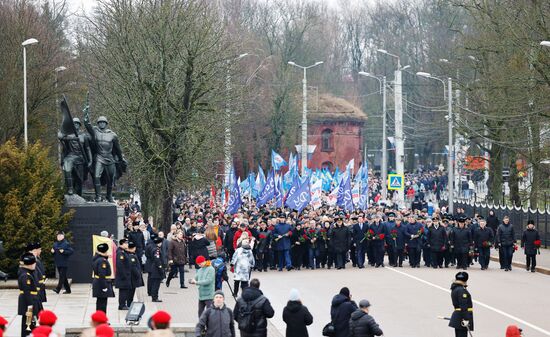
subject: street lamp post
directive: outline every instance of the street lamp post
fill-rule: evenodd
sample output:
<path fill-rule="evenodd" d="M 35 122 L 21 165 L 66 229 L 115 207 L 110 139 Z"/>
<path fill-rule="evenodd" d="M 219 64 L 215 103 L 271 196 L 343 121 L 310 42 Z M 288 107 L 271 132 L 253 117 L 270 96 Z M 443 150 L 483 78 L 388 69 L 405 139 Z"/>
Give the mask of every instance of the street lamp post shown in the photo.
<path fill-rule="evenodd" d="M 243 53 L 233 59 L 227 61 L 226 86 L 226 99 L 225 110 L 226 116 L 225 120 L 224 145 L 224 173 L 225 179 L 227 182 L 229 176 L 232 164 L 231 147 L 232 149 L 231 122 L 231 115 L 230 98 L 231 84 L 230 61 L 236 61 L 248 55 L 248 53 Z"/>
<path fill-rule="evenodd" d="M 448 213 L 453 215 L 454 209 L 454 191 L 453 187 L 454 179 L 454 171 L 453 167 L 454 155 L 453 132 L 452 102 L 452 79 L 449 77 L 447 80 L 447 89 L 446 89 L 448 97 L 447 96 L 448 110 L 448 151 L 447 166 L 448 180 L 447 184 L 448 194 Z M 445 89 L 445 81 L 438 77 L 433 76 L 429 73 L 423 72 L 417 72 L 416 75 L 427 78 L 434 79 L 440 81 Z"/>
<path fill-rule="evenodd" d="M 403 125 L 402 87 L 402 70 L 409 68 L 409 65 L 402 67 L 401 68 L 400 57 L 383 49 L 378 49 L 377 52 L 396 58 L 397 60 L 397 68 L 394 73 L 395 78 L 394 81 L 394 87 L 395 131 L 395 136 L 394 134 L 395 142 L 396 173 L 404 176 L 404 148 Z M 399 206 L 403 206 L 404 202 L 404 189 L 397 190 L 398 196 L 398 201 Z M 388 184 L 384 180 L 383 184 Z"/>
<path fill-rule="evenodd" d="M 373 78 L 379 81 L 382 98 L 382 154 L 381 177 L 382 197 L 383 201 L 387 199 L 387 138 L 386 131 L 387 127 L 386 123 L 386 76 L 383 76 L 381 80 L 379 76 L 376 76 L 366 72 L 359 72 L 359 74 L 365 76 Z"/>
<path fill-rule="evenodd" d="M 315 64 L 308 66 L 301 66 L 292 61 L 289 61 L 288 64 L 299 68 L 303 70 L 303 78 L 302 82 L 303 88 L 303 105 L 302 120 L 301 124 L 302 132 L 301 158 L 301 168 L 302 176 L 306 175 L 307 161 L 307 155 L 308 151 L 307 138 L 307 77 L 306 75 L 307 69 L 317 66 L 323 63 L 323 61 L 316 62 Z"/>
<path fill-rule="evenodd" d="M 26 40 L 22 43 L 23 49 L 23 54 L 24 88 L 24 143 L 26 149 L 28 145 L 28 138 L 27 115 L 27 91 L 26 58 L 26 46 L 38 43 L 38 40 L 34 38 L 31 38 Z"/>

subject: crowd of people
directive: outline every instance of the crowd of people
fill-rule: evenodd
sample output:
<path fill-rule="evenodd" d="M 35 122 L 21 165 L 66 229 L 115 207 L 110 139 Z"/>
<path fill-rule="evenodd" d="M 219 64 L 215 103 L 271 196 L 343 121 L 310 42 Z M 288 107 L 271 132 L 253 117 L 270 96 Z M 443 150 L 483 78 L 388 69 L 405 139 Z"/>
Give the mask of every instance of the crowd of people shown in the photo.
<path fill-rule="evenodd" d="M 146 285 L 153 302 L 161 302 L 159 290 L 162 281 L 169 287 L 176 278 L 181 289 L 195 284 L 199 291 L 197 336 L 234 336 L 234 320 L 242 336 L 264 336 L 268 318 L 274 317 L 273 309 L 261 291 L 259 281 L 252 277 L 253 273 L 296 271 L 303 269 L 325 269 L 403 267 L 455 268 L 466 270 L 477 263 L 482 270 L 489 269 L 491 248 L 498 248 L 501 270 L 512 270 L 512 256 L 521 246 L 526 256 L 526 270 L 536 271 L 536 255 L 541 243 L 539 233 L 531 220 L 522 234 L 517 236 L 508 216 L 499 221 L 493 213 L 486 219 L 478 215 L 468 218 L 460 208 L 451 214 L 430 200 L 437 200 L 445 182 L 442 174 L 428 172 L 408 178 L 408 187 L 414 191 L 411 207 L 398 209 L 374 200 L 366 210 L 347 211 L 324 204 L 319 209 L 307 208 L 301 212 L 269 205 L 255 207 L 253 203 L 246 204 L 234 215 L 225 214 L 221 206 L 207 196 L 181 196 L 175 199 L 173 223 L 166 233 L 155 226 L 151 219 L 144 219 L 138 202 L 127 204 L 124 237 L 117 241 L 116 271 L 109 261 L 109 245 L 103 243 L 97 246 L 93 261 L 93 294 L 98 312 L 107 312 L 107 298 L 116 296 L 113 288 L 118 288 L 118 310 L 128 310 L 134 300 L 136 289 Z M 331 325 L 336 337 L 381 335 L 382 331 L 369 314 L 369 300 L 361 300 L 358 305 L 351 301 L 349 289 L 343 288 L 332 301 L 330 331 Z M 19 275 L 20 297 L 19 315 L 26 315 L 28 306 L 32 307 L 32 315 L 38 316 L 46 299 L 44 280 L 45 271 L 40 259 L 40 243 L 31 243 L 22 257 Z M 292 289 L 282 316 L 287 325 L 287 336 L 307 336 L 307 326 L 312 323 L 313 317 L 301 302 L 298 290 Z M 60 231 L 52 251 L 60 277 L 56 292 L 72 293 L 66 278 L 67 260 L 74 250 Z M 242 292 L 233 311 L 226 307 L 223 287 L 224 281 L 235 298 Z M 23 319 L 22 336 L 27 335 L 28 327 Z M 218 328 L 208 326 L 213 321 L 224 323 Z M 372 198 L 379 196 L 378 189 L 373 185 Z M 191 278 L 185 276 L 193 267 L 196 271 Z M 468 330 L 459 322 L 461 332 Z M 147 283 L 143 279 L 143 273 L 147 273 Z M 516 237 L 522 238 L 518 246 Z"/>

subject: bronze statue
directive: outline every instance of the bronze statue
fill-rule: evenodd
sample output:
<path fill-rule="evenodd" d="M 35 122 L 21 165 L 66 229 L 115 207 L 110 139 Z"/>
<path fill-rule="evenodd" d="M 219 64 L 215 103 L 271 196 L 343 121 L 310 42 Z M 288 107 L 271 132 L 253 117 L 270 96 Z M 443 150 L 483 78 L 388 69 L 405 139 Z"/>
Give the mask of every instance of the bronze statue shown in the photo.
<path fill-rule="evenodd" d="M 92 154 L 89 141 L 89 136 L 84 132 L 80 131 L 81 121 L 77 118 L 72 118 L 65 98 L 61 103 L 61 108 L 63 115 L 63 119 L 61 129 L 58 133 L 58 138 L 62 146 L 61 155 L 61 163 L 68 195 L 72 195 L 76 192 L 77 195 L 82 196 L 82 186 L 87 177 L 90 168 L 92 164 Z"/>
<path fill-rule="evenodd" d="M 126 169 L 126 162 L 122 154 L 121 148 L 119 144 L 118 137 L 113 131 L 107 128 L 108 122 L 106 117 L 100 116 L 97 120 L 97 126 L 90 125 L 89 110 L 88 103 L 84 109 L 84 124 L 91 138 L 91 142 L 94 154 L 93 166 L 91 170 L 95 191 L 95 202 L 101 201 L 101 185 L 106 185 L 106 200 L 109 202 L 114 202 L 112 195 L 112 189 L 116 178 L 121 176 Z"/>

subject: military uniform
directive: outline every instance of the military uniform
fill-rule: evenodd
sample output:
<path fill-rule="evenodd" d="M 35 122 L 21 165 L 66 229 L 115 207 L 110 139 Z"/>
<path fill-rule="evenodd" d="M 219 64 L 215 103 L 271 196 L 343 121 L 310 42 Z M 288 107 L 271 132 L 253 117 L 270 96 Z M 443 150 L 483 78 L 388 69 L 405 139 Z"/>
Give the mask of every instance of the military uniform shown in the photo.
<path fill-rule="evenodd" d="M 451 297 L 454 310 L 450 319 L 449 326 L 455 329 L 455 337 L 466 337 L 469 331 L 474 331 L 473 310 L 473 302 L 470 294 L 466 288 L 467 287 L 466 282 L 468 279 L 468 274 L 465 272 L 459 272 L 456 276 L 456 281 L 451 286 Z M 466 320 L 468 324 L 464 324 Z"/>
<path fill-rule="evenodd" d="M 36 325 L 36 318 L 38 314 L 42 309 L 42 304 L 39 297 L 39 284 L 35 277 L 32 269 L 24 267 L 27 266 L 31 266 L 36 263 L 36 258 L 30 253 L 25 253 L 21 258 L 21 264 L 24 264 L 19 268 L 18 275 L 18 286 L 19 290 L 18 305 L 18 315 L 22 315 L 21 336 L 22 337 L 29 335 L 32 330 Z M 27 330 L 27 321 L 26 314 L 29 306 L 31 306 L 33 319 Z"/>
<path fill-rule="evenodd" d="M 129 307 L 133 301 L 136 289 L 137 288 L 144 286 L 142 271 L 141 261 L 134 252 L 128 251 L 128 257 L 130 264 L 131 277 L 130 278 L 131 283 L 130 284 L 130 288 L 128 293 L 126 305 Z M 135 248 L 137 246 L 131 242 L 129 244 L 129 249 Z"/>
<path fill-rule="evenodd" d="M 35 268 L 36 275 L 36 279 L 38 283 L 39 298 L 42 303 L 47 302 L 46 289 L 45 283 L 46 281 L 46 273 L 44 265 L 39 257 L 36 257 L 36 270 Z"/>
<path fill-rule="evenodd" d="M 124 249 L 119 247 L 117 251 L 116 260 L 116 268 L 115 283 L 115 287 L 119 289 L 119 303 L 118 310 L 126 310 L 128 309 L 127 305 L 129 294 L 131 287 L 131 271 L 130 260 L 128 254 Z"/>
<path fill-rule="evenodd" d="M 154 242 L 147 245 L 145 254 L 147 258 L 146 265 L 146 270 L 148 273 L 148 290 L 149 294 L 152 298 L 152 302 L 161 302 L 158 296 L 161 281 L 165 278 L 165 273 L 164 269 L 161 249 L 159 245 L 164 239 L 156 237 L 153 241 Z"/>
<path fill-rule="evenodd" d="M 106 278 L 112 275 L 112 271 L 111 266 L 107 258 L 97 253 L 93 258 L 92 266 L 94 277 L 93 275 L 92 290 L 92 296 L 96 298 L 96 310 L 101 310 L 106 313 L 107 309 L 107 299 L 110 297 L 115 297 L 111 280 Z M 104 243 L 97 245 L 98 252 L 105 253 L 108 251 L 108 245 Z"/>

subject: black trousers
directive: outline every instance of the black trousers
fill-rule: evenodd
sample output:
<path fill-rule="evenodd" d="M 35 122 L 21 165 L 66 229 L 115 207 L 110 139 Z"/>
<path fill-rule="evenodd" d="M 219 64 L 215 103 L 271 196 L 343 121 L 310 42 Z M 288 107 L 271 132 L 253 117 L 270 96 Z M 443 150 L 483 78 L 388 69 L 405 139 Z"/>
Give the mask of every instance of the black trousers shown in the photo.
<path fill-rule="evenodd" d="M 150 283 L 148 283 L 148 285 L 150 284 L 150 295 L 154 300 L 158 299 L 159 294 L 159 290 L 162 279 L 158 278 L 150 278 Z"/>
<path fill-rule="evenodd" d="M 125 306 L 129 306 L 127 305 L 129 294 L 130 289 L 119 289 L 119 296 L 118 301 L 119 305 L 119 309 Z"/>
<path fill-rule="evenodd" d="M 444 265 L 443 264 L 443 252 L 439 251 L 431 251 L 431 261 L 432 267 L 436 267 Z"/>
<path fill-rule="evenodd" d="M 479 256 L 478 260 L 481 266 L 481 267 L 486 268 L 488 267 L 490 259 L 490 248 L 488 247 L 478 247 Z"/>
<path fill-rule="evenodd" d="M 305 254 L 305 246 L 294 246 L 291 251 L 292 263 L 295 268 L 299 268 L 302 266 Z"/>
<path fill-rule="evenodd" d="M 71 292 L 70 285 L 67 278 L 67 267 L 57 267 L 58 272 L 59 274 L 59 278 L 58 283 L 55 289 L 59 292 L 63 286 L 66 292 Z"/>
<path fill-rule="evenodd" d="M 468 330 L 466 329 L 455 329 L 455 337 L 468 337 Z"/>
<path fill-rule="evenodd" d="M 128 290 L 128 295 L 126 299 L 126 304 L 129 308 L 130 307 L 135 295 L 136 288 L 131 288 L 129 289 Z"/>
<path fill-rule="evenodd" d="M 395 264 L 399 266 L 402 266 L 404 259 L 404 248 L 395 248 L 395 259 L 396 263 Z"/>
<path fill-rule="evenodd" d="M 269 255 L 267 251 L 263 251 L 265 252 L 259 252 L 257 253 L 256 264 L 258 270 L 267 270 L 269 266 Z"/>
<path fill-rule="evenodd" d="M 102 312 L 107 313 L 107 304 L 108 298 L 104 297 L 100 298 L 96 298 L 96 311 L 99 310 L 104 311 Z"/>
<path fill-rule="evenodd" d="M 469 266 L 468 259 L 468 253 L 465 253 L 455 252 L 455 256 L 457 261 L 457 267 L 460 268 L 466 268 Z"/>
<path fill-rule="evenodd" d="M 536 254 L 529 254 L 531 255 L 526 255 L 526 265 L 527 269 L 532 269 L 533 271 L 536 267 Z"/>
<path fill-rule="evenodd" d="M 236 298 L 238 293 L 239 287 L 239 282 L 242 290 L 243 290 L 249 286 L 249 285 L 248 281 L 241 281 L 235 280 L 234 283 L 234 287 L 233 292 L 234 290 L 234 295 Z"/>
<path fill-rule="evenodd" d="M 170 267 L 170 271 L 167 278 L 167 283 L 169 283 L 179 272 L 180 286 L 184 286 L 185 284 L 184 279 L 185 281 L 185 274 L 184 269 L 185 271 L 185 265 L 183 264 L 172 264 Z"/>
<path fill-rule="evenodd" d="M 415 267 L 420 265 L 420 248 L 416 247 L 408 247 L 409 259 L 409 261 L 410 265 Z"/>
<path fill-rule="evenodd" d="M 336 252 L 335 255 L 335 262 L 336 268 L 344 268 L 345 266 L 346 252 Z"/>
<path fill-rule="evenodd" d="M 384 248 L 383 244 L 375 244 L 377 245 L 373 245 L 373 249 L 374 261 L 375 265 L 379 265 L 377 266 L 383 265 L 384 259 Z"/>

